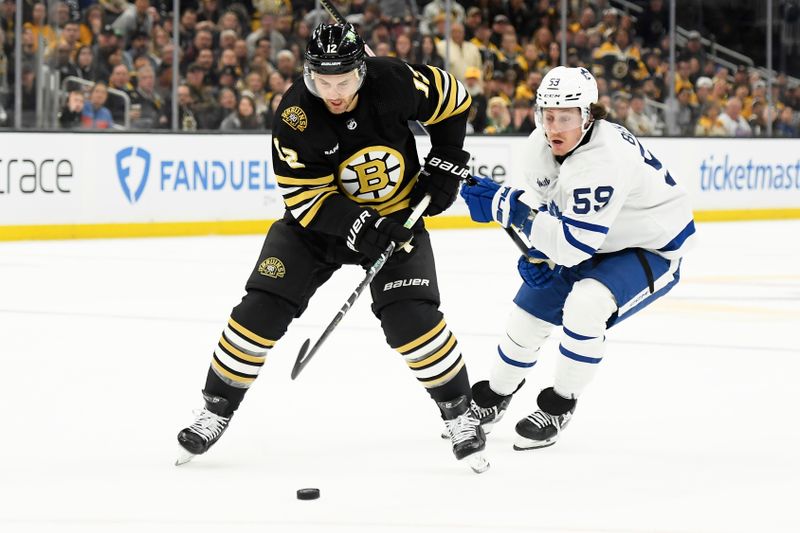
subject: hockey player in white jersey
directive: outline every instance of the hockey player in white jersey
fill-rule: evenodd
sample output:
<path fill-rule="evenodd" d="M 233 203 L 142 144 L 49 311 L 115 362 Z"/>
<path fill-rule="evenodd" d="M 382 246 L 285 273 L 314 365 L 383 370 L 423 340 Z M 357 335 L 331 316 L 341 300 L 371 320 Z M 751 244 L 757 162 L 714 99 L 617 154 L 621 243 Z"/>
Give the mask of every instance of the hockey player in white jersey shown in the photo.
<path fill-rule="evenodd" d="M 517 423 L 515 450 L 540 448 L 554 444 L 575 410 L 576 402 L 594 376 L 604 356 L 606 329 L 633 315 L 669 291 L 678 282 L 681 258 L 692 242 L 695 229 L 687 192 L 679 185 L 662 163 L 627 129 L 604 120 L 607 111 L 599 104 L 596 80 L 585 68 L 553 68 L 544 78 L 536 97 L 536 130 L 529 136 L 525 150 L 524 187 L 519 189 L 498 185 L 490 179 L 478 178 L 473 185 L 464 185 L 461 192 L 476 222 L 498 221 L 504 227 L 512 226 L 525 235 L 533 248 L 517 264 L 524 282 L 518 292 L 488 380 L 473 385 L 473 407 L 487 430 L 502 417 L 511 399 L 537 361 L 540 348 L 556 326 L 563 328 L 553 386 L 543 389 L 537 397 L 538 410 Z"/>

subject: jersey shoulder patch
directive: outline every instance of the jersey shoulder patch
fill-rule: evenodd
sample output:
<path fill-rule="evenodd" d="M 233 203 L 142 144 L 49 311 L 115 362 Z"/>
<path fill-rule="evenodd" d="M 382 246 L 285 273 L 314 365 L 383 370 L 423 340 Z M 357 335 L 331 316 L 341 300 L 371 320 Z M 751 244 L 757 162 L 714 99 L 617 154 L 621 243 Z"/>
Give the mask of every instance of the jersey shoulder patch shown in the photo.
<path fill-rule="evenodd" d="M 308 98 L 306 89 L 302 85 L 302 83 L 295 83 L 284 95 L 275 114 L 272 126 L 273 134 L 284 134 L 292 131 L 301 133 L 313 126 L 313 102 Z"/>
<path fill-rule="evenodd" d="M 291 129 L 302 132 L 308 127 L 308 118 L 306 113 L 299 105 L 293 105 L 286 108 L 281 112 L 280 117 L 283 123 L 287 124 Z"/>

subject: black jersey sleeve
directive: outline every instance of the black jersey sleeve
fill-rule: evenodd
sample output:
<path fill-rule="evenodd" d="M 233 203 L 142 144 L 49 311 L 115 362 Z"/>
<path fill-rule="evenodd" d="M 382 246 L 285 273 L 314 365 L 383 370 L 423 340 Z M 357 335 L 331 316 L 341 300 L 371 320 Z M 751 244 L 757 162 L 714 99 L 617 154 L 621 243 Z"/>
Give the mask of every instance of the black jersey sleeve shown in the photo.
<path fill-rule="evenodd" d="M 411 83 L 414 88 L 413 106 L 411 119 L 420 121 L 427 129 L 430 135 L 432 146 L 444 146 L 462 148 L 466 132 L 468 113 L 472 99 L 464 85 L 451 74 L 439 68 L 427 65 L 407 65 L 411 76 Z"/>
<path fill-rule="evenodd" d="M 354 202 L 342 194 L 338 187 L 334 174 L 336 170 L 323 156 L 322 149 L 332 141 L 319 137 L 320 129 L 314 130 L 312 122 L 314 117 L 307 117 L 301 107 L 287 108 L 290 112 L 302 116 L 300 122 L 294 117 L 284 122 L 292 127 L 280 124 L 273 128 L 272 145 L 272 157 L 276 178 L 286 208 L 301 226 L 334 235 L 341 236 L 345 234 L 351 220 L 363 210 Z"/>

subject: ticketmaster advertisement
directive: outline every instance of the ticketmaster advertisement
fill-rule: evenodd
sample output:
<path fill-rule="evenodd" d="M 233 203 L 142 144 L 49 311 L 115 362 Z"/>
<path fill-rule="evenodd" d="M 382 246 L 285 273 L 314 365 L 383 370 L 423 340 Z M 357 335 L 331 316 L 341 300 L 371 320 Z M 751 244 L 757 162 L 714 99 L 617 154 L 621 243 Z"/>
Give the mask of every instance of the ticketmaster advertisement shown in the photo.
<path fill-rule="evenodd" d="M 269 135 L 74 133 L 0 133 L 0 239 L 166 234 L 251 233 L 254 226 L 241 223 L 270 221 L 282 217 L 283 205 L 271 163 L 271 139 Z M 800 140 L 732 139 L 681 139 L 647 138 L 640 142 L 669 168 L 672 176 L 690 191 L 697 214 L 710 219 L 752 218 L 747 212 L 759 213 L 758 217 L 800 216 Z M 472 155 L 469 165 L 473 175 L 488 176 L 500 183 L 521 184 L 520 154 L 525 150 L 525 137 L 468 136 L 465 147 Z M 445 215 L 438 217 L 436 227 L 466 227 L 467 208 L 460 200 Z M 425 136 L 417 139 L 421 158 L 431 146 Z"/>

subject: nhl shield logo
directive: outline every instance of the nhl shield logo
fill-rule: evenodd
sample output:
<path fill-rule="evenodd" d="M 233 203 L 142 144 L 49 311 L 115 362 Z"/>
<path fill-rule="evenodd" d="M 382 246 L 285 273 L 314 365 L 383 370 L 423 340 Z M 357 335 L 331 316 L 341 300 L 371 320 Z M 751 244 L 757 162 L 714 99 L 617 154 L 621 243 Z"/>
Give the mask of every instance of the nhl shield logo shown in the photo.
<path fill-rule="evenodd" d="M 144 190 L 149 174 L 151 159 L 150 153 L 145 149 L 138 147 L 129 146 L 117 152 L 116 157 L 116 167 L 118 177 L 123 193 L 130 203 L 133 204 L 139 200 Z"/>
<path fill-rule="evenodd" d="M 261 262 L 258 267 L 258 271 L 261 275 L 275 279 L 282 278 L 285 276 L 286 270 L 284 265 L 281 260 L 275 257 L 269 257 Z"/>

